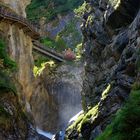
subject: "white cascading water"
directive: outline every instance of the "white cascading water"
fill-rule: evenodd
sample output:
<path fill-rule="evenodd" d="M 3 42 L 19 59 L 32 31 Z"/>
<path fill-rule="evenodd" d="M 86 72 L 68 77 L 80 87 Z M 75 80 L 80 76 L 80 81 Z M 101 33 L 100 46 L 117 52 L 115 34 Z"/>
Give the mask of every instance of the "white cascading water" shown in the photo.
<path fill-rule="evenodd" d="M 43 135 L 45 137 L 49 138 L 51 140 L 52 139 L 54 135 L 48 132 L 42 130 L 38 128 L 36 129 L 38 133 L 38 134 Z"/>
<path fill-rule="evenodd" d="M 58 132 L 56 135 L 54 135 L 46 131 L 40 130 L 42 129 L 37 128 L 36 131 L 37 129 L 38 134 L 43 135 L 45 137 L 50 139 L 51 140 L 56 140 L 55 136 L 58 134 L 57 138 L 58 136 L 60 140 L 64 140 L 65 130 L 63 131 Z M 68 125 L 69 125 L 75 121 L 78 117 L 79 116 L 83 113 L 83 110 L 82 110 L 74 116 L 69 120 Z"/>
<path fill-rule="evenodd" d="M 74 116 L 69 120 L 69 124 L 67 125 L 69 125 L 75 121 L 78 117 L 79 116 L 83 113 L 83 110 L 82 110 Z"/>

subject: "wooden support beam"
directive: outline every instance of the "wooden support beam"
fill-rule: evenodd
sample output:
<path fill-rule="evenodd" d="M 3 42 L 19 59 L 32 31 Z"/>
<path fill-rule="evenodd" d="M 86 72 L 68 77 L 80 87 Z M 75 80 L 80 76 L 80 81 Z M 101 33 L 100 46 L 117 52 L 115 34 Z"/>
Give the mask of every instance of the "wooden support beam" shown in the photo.
<path fill-rule="evenodd" d="M 36 40 L 40 38 L 38 35 L 31 34 L 29 35 L 33 37 L 32 38 Z"/>
<path fill-rule="evenodd" d="M 20 24 L 18 25 L 19 29 L 22 29 L 26 27 L 26 25 Z"/>
<path fill-rule="evenodd" d="M 19 22 L 16 21 L 13 21 L 9 24 L 13 25 Z"/>
<path fill-rule="evenodd" d="M 16 24 L 19 28 L 20 30 L 21 28 L 24 32 L 25 33 L 27 34 L 34 39 L 39 39 L 40 35 L 36 30 L 36 28 L 29 22 L 24 18 L 20 16 L 15 14 L 16 13 L 9 13 L 11 12 L 7 13 L 9 12 L 3 8 L 1 11 L 0 16 L 0 22 L 4 22 L 3 21 L 9 24 L 14 25 Z"/>
<path fill-rule="evenodd" d="M 31 32 L 31 31 L 28 27 L 25 27 L 22 29 L 25 34 L 29 33 L 27 32 Z"/>
<path fill-rule="evenodd" d="M 35 46 L 34 45 L 33 49 L 38 52 L 42 54 L 47 57 L 49 57 L 59 62 L 64 62 L 64 59 L 60 58 L 60 57 L 53 54 L 51 54 L 51 53 L 41 49 L 42 48 L 39 48 Z"/>

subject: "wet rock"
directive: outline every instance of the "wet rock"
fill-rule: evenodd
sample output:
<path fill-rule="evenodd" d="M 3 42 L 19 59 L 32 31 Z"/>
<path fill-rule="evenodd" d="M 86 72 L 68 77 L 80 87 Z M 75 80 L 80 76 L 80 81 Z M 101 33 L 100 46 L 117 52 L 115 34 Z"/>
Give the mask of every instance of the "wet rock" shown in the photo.
<path fill-rule="evenodd" d="M 71 134 L 70 132 L 70 136 L 69 134 L 68 139 L 70 139 L 71 140 L 71 139 L 75 140 L 78 139 L 78 132 L 75 130 L 73 130 Z"/>
<path fill-rule="evenodd" d="M 84 139 L 89 139 L 91 130 L 91 123 L 87 122 L 83 124 L 81 129 L 81 133 Z"/>
<path fill-rule="evenodd" d="M 95 138 L 102 133 L 102 132 L 111 121 L 113 116 L 117 110 L 121 108 L 128 97 L 133 84 L 138 77 L 138 72 L 136 67 L 137 61 L 139 57 L 139 47 L 140 43 L 138 30 L 140 26 L 139 24 L 140 16 L 139 8 L 139 3 L 137 0 L 133 0 L 124 1 L 126 0 L 118 1 L 102 1 L 104 0 L 96 1 L 91 0 L 87 1 L 94 11 L 89 11 L 88 17 L 94 18 L 94 21 L 89 22 L 87 17 L 83 24 L 82 29 L 84 36 L 84 41 L 83 45 L 85 48 L 84 54 L 85 62 L 85 70 L 83 86 L 82 94 L 83 98 L 83 102 L 85 113 L 83 119 L 77 124 L 73 126 L 73 129 L 68 130 L 66 134 L 69 140 L 69 135 L 73 136 L 73 132 L 78 133 L 77 139 L 83 138 L 87 140 Z M 98 113 L 90 116 L 89 114 L 88 108 L 93 108 L 97 106 Z M 91 33 L 95 34 L 92 36 L 89 34 Z M 86 114 L 89 117 L 85 118 Z M 88 121 L 84 123 L 87 118 Z M 110 88 L 107 88 L 109 84 Z M 138 4 L 136 7 L 136 3 Z"/>
<path fill-rule="evenodd" d="M 91 140 L 93 140 L 102 133 L 100 126 L 98 126 L 91 132 L 90 139 Z"/>
<path fill-rule="evenodd" d="M 63 130 L 66 126 L 70 119 L 81 110 L 81 95 L 80 93 L 82 89 L 82 84 L 83 68 L 83 64 L 82 64 L 78 62 L 74 64 L 65 64 L 61 65 L 56 68 L 50 70 L 49 72 L 49 67 L 46 67 L 46 68 L 35 83 L 36 90 L 35 91 L 31 98 L 30 102 L 32 107 L 32 110 L 37 126 L 42 129 L 50 132 L 55 133 L 60 130 Z M 53 124 L 51 123 L 54 122 Z"/>
<path fill-rule="evenodd" d="M 106 23 L 108 25 L 112 28 L 114 29 L 117 28 L 124 27 L 130 24 L 134 19 L 139 9 L 140 5 L 139 0 L 132 1 L 134 0 L 122 1 L 117 0 L 115 1 L 110 1 L 108 7 L 106 15 L 107 18 Z"/>
<path fill-rule="evenodd" d="M 35 121 L 31 120 L 27 117 L 27 113 L 23 111 L 23 108 L 19 102 L 19 101 L 18 97 L 11 92 L 7 92 L 1 91 L 0 94 L 0 129 L 0 136 L 1 140 L 30 140 L 34 139 L 35 140 L 39 140 L 39 138 L 35 129 L 34 122 Z"/>
<path fill-rule="evenodd" d="M 39 140 L 51 140 L 51 139 L 44 137 L 46 136 L 40 135 L 39 136 Z"/>

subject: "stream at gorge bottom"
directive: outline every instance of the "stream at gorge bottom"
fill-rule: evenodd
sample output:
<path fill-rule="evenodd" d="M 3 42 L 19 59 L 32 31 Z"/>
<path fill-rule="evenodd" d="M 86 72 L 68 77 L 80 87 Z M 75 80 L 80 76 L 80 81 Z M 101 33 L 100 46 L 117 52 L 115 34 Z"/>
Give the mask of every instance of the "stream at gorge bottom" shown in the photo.
<path fill-rule="evenodd" d="M 74 122 L 78 117 L 79 115 L 83 113 L 83 110 L 81 110 L 81 111 L 71 118 L 65 128 L 64 128 L 55 134 L 49 133 L 51 132 L 44 131 L 38 128 L 36 128 L 38 134 L 43 137 L 42 140 L 64 140 L 65 134 L 65 130 L 67 127 L 68 126 Z"/>

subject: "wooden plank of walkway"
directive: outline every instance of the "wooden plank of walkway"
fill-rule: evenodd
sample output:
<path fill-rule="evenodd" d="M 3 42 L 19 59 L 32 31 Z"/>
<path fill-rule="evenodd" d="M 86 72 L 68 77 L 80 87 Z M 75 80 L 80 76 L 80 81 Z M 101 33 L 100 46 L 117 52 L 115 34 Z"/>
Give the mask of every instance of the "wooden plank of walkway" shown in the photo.
<path fill-rule="evenodd" d="M 38 52 L 44 55 L 45 56 L 49 57 L 59 62 L 64 62 L 64 59 L 49 52 L 44 49 L 42 49 L 36 46 L 34 46 L 33 49 Z"/>
<path fill-rule="evenodd" d="M 7 11 L 4 7 L 0 6 L 0 21 L 2 21 L 3 23 L 3 21 L 8 23 L 12 25 L 16 24 L 19 28 L 20 29 L 22 29 L 24 33 L 28 34 L 31 38 L 35 39 L 35 40 L 40 38 L 40 35 L 38 29 L 35 27 L 29 22 L 24 18 L 14 13 Z M 58 53 L 53 50 L 47 48 L 38 42 L 37 41 L 33 41 L 34 47 L 32 48 L 36 51 L 37 51 L 42 54 L 48 57 L 50 57 L 56 60 L 56 61 L 63 62 L 64 60 L 64 59 L 63 55 L 62 55 Z"/>
<path fill-rule="evenodd" d="M 55 50 L 51 49 L 48 48 L 37 41 L 33 41 L 34 49 L 38 50 L 39 53 L 39 50 L 41 54 L 42 53 L 47 56 L 52 58 L 60 62 L 64 62 L 65 60 L 63 55 L 59 53 L 58 54 Z M 47 53 L 44 53 L 45 52 Z"/>
<path fill-rule="evenodd" d="M 14 13 L 11 13 L 7 11 L 4 7 L 0 6 L 0 21 L 3 21 L 8 23 L 12 25 L 15 24 L 17 24 L 21 30 L 22 28 L 24 32 L 28 34 L 31 38 L 35 39 L 39 39 L 40 37 L 39 30 L 28 21 L 26 21 L 28 20 Z M 30 35 L 29 33 L 30 31 Z"/>
<path fill-rule="evenodd" d="M 33 41 L 33 45 L 34 45 L 48 52 L 61 58 L 64 59 L 64 56 L 61 54 L 52 49 L 51 49 L 48 47 L 44 45 L 37 41 Z"/>

